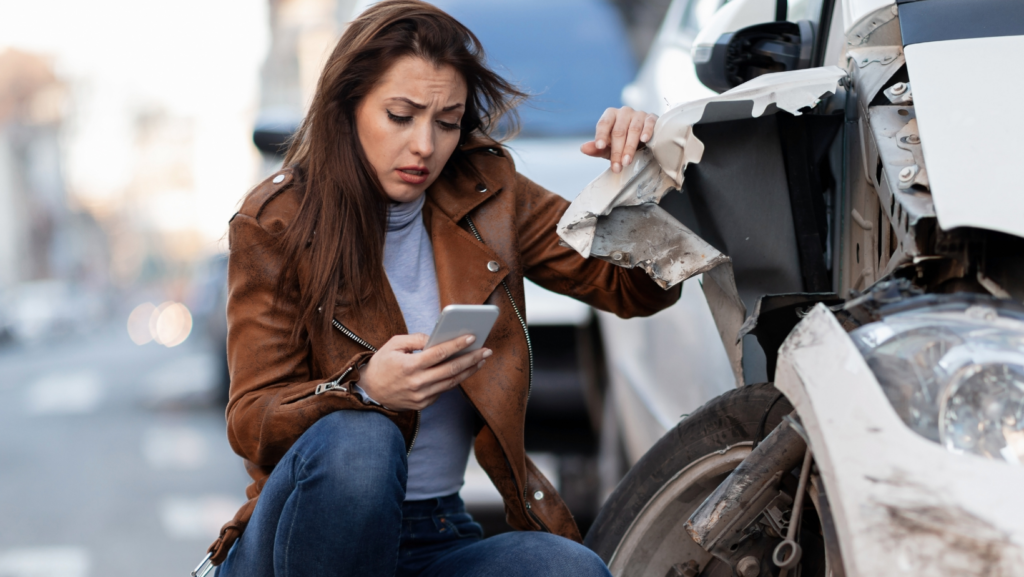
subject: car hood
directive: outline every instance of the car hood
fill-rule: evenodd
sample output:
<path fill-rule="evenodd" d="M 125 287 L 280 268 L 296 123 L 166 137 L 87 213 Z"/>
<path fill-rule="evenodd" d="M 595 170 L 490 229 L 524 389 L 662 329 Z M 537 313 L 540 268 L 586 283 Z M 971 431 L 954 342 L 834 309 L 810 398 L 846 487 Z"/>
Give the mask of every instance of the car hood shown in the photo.
<path fill-rule="evenodd" d="M 1024 36 L 961 39 L 913 44 L 904 48 L 925 161 L 938 222 L 942 228 L 973 227 L 997 231 L 1024 237 L 1024 187 L 1021 174 L 1021 146 L 1018 140 L 1024 132 L 1024 115 L 1017 109 L 1017 100 L 1024 92 L 1024 75 L 1019 74 L 1019 55 L 1024 52 Z"/>

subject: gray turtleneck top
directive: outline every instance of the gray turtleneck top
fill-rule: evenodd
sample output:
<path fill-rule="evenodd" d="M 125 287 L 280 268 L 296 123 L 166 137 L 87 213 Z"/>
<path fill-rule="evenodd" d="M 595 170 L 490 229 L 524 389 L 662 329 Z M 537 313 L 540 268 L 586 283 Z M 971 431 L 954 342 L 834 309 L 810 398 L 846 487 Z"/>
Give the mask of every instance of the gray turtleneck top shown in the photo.
<path fill-rule="evenodd" d="M 474 412 L 460 389 L 457 387 L 442 394 L 434 404 L 421 411 L 420 426 L 413 449 L 408 458 L 408 476 L 406 500 L 423 500 L 457 493 L 462 487 L 473 438 Z M 390 205 L 384 255 L 384 268 L 405 320 L 409 334 L 418 333 L 431 334 L 440 313 L 440 305 L 432 244 L 423 222 L 422 211 L 426 198 L 425 193 L 418 200 L 406 203 L 394 203 Z"/>

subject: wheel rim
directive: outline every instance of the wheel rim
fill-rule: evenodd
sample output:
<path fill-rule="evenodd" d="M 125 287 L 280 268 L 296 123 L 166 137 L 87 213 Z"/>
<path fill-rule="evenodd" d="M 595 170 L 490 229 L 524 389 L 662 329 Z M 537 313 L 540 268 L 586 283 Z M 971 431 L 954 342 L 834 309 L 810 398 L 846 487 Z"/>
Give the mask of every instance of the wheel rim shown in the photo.
<path fill-rule="evenodd" d="M 616 576 L 665 575 L 670 567 L 681 559 L 695 559 L 703 566 L 712 556 L 694 542 L 685 531 L 684 526 L 690 515 L 721 482 L 752 451 L 752 442 L 743 442 L 695 460 L 665 483 L 647 503 L 624 534 L 609 563 L 610 572 Z"/>

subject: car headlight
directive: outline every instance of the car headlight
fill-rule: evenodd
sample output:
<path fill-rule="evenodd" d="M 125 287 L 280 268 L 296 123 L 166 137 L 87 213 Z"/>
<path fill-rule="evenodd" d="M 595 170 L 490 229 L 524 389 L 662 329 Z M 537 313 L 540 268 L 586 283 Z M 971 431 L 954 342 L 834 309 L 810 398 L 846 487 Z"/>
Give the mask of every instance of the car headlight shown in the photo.
<path fill-rule="evenodd" d="M 1024 465 L 1024 314 L 984 305 L 961 305 L 912 310 L 887 316 L 882 320 L 853 330 L 851 335 L 899 416 L 914 431 L 956 453 L 966 452 Z"/>

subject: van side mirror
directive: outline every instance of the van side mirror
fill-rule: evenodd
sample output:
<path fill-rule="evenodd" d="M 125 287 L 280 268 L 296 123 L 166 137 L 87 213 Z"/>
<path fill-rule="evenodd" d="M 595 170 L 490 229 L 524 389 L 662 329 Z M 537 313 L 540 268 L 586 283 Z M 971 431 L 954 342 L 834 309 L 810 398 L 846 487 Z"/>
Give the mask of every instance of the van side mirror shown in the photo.
<path fill-rule="evenodd" d="M 763 74 L 810 68 L 814 46 L 814 25 L 809 21 L 803 20 L 795 23 L 786 21 L 767 22 L 720 35 L 713 44 L 695 42 L 692 54 L 697 76 L 704 85 L 717 92 L 721 93 Z"/>

